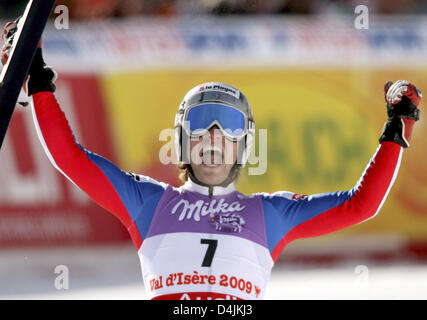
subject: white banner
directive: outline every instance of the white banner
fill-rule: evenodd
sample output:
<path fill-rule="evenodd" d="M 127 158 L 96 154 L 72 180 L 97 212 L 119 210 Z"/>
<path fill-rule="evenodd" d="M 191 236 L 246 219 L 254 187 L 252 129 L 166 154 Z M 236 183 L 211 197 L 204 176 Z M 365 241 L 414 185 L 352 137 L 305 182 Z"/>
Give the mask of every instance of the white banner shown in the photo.
<path fill-rule="evenodd" d="M 142 18 L 130 20 L 107 21 L 86 24 L 70 21 L 68 29 L 56 29 L 52 20 L 44 35 L 44 49 L 47 63 L 62 71 L 75 72 L 106 72 L 110 71 L 155 68 L 183 68 L 194 67 L 219 68 L 228 67 L 300 67 L 304 66 L 359 67 L 379 67 L 403 65 L 417 67 L 426 64 L 427 48 L 427 17 L 370 17 L 369 29 L 357 29 L 355 25 L 356 15 L 345 18 L 330 17 L 302 18 L 274 17 L 250 18 L 216 18 L 199 16 L 194 18 L 166 19 Z"/>

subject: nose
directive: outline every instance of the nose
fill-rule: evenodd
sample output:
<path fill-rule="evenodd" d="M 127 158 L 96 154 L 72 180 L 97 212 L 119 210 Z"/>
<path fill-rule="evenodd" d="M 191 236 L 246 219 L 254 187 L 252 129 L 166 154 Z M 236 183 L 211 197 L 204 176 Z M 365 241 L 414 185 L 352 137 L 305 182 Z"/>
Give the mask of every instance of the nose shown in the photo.
<path fill-rule="evenodd" d="M 224 140 L 222 139 L 225 138 L 220 129 L 217 125 L 213 125 L 206 134 L 203 137 L 199 138 L 203 140 L 207 139 L 209 139 L 205 141 L 209 141 L 210 140 L 212 144 L 220 143 Z"/>
<path fill-rule="evenodd" d="M 220 127 L 219 129 L 218 125 L 213 125 L 209 130 L 209 131 L 211 135 L 214 134 L 215 130 L 218 130 L 219 132 Z"/>
<path fill-rule="evenodd" d="M 223 135 L 220 129 L 217 125 L 213 125 L 209 130 L 209 133 L 211 140 L 218 140 L 223 138 Z"/>

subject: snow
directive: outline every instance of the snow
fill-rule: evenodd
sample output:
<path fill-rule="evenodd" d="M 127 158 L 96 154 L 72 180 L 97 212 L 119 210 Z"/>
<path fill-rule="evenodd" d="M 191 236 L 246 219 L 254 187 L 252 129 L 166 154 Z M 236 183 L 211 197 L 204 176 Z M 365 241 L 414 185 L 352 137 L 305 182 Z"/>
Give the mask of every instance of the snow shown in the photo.
<path fill-rule="evenodd" d="M 130 245 L 125 245 L 79 248 L 69 247 L 34 249 L 27 248 L 0 250 L 0 299 L 12 299 L 71 300 L 75 299 L 92 300 L 132 300 L 147 299 L 142 280 L 139 260 L 135 249 Z M 272 273 L 271 280 L 264 298 L 273 300 L 312 299 L 330 300 L 345 299 L 427 299 L 427 264 L 404 261 L 380 264 L 370 261 L 359 261 L 355 260 L 320 265 L 296 263 L 276 265 Z M 61 266 L 66 266 L 69 273 L 68 289 L 57 289 L 55 286 Z"/>

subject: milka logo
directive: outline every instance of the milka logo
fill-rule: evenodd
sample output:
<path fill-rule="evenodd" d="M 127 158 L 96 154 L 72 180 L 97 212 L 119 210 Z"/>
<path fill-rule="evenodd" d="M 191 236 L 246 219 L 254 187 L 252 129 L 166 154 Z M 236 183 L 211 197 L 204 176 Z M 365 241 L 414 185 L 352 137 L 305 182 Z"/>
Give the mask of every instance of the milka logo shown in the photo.
<path fill-rule="evenodd" d="M 223 199 L 218 200 L 213 200 L 209 202 L 204 202 L 203 200 L 199 200 L 194 203 L 189 203 L 189 200 L 181 199 L 173 208 L 171 212 L 172 214 L 176 214 L 180 208 L 182 210 L 179 216 L 179 221 L 185 220 L 183 218 L 190 219 L 193 217 L 195 221 L 200 221 L 200 216 L 213 215 L 220 213 L 229 213 L 242 211 L 246 206 L 242 205 L 237 201 L 229 204 Z"/>

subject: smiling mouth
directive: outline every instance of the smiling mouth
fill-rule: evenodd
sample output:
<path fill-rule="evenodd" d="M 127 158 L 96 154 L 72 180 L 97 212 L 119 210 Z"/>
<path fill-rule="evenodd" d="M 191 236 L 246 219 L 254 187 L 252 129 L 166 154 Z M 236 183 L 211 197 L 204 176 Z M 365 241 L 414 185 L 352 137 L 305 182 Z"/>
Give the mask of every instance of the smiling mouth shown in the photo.
<path fill-rule="evenodd" d="M 222 164 L 223 162 L 223 153 L 221 148 L 214 146 L 208 146 L 204 148 L 200 151 L 200 156 L 202 160 L 202 164 L 209 167 L 216 167 Z"/>

